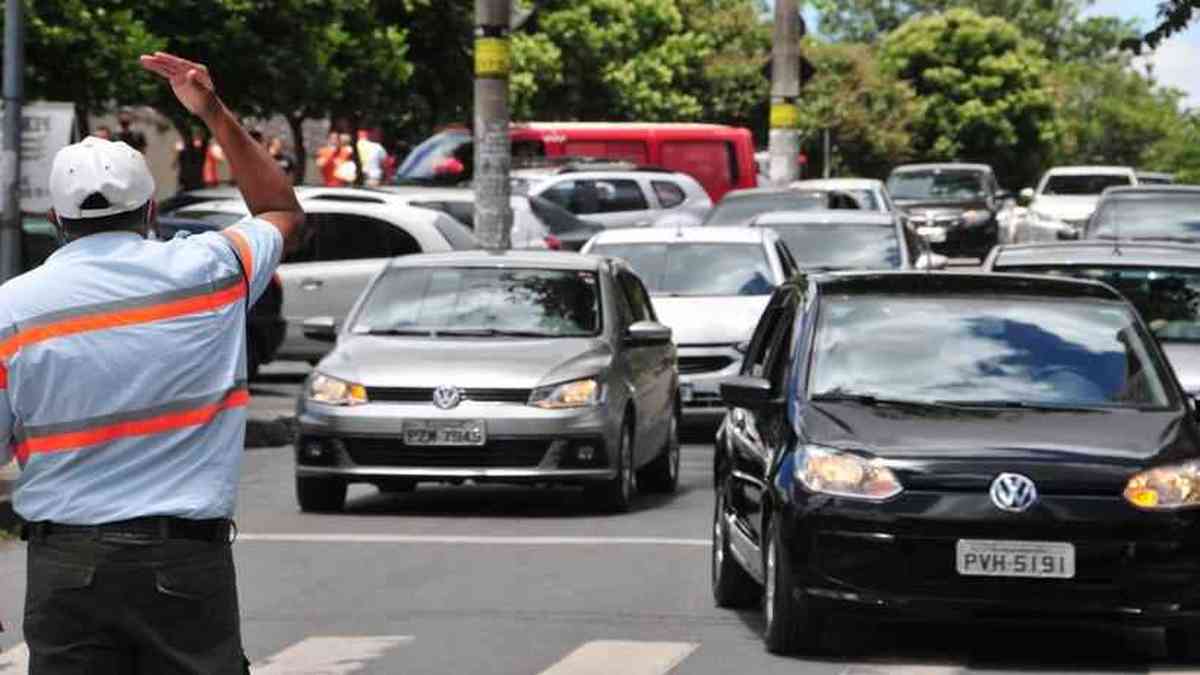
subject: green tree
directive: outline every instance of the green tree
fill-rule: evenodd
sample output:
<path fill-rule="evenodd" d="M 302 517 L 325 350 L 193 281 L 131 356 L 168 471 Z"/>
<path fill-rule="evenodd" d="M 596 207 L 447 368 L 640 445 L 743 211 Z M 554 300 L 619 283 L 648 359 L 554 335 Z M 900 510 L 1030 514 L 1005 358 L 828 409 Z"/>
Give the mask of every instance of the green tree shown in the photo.
<path fill-rule="evenodd" d="M 985 17 L 968 10 L 952 10 L 942 14 L 911 20 L 888 35 L 881 45 L 880 57 L 885 72 L 908 82 L 918 97 L 913 133 L 913 153 L 921 159 L 979 161 L 990 163 L 1006 184 L 1024 184 L 1032 180 L 1051 150 L 1055 137 L 1053 93 L 1045 80 L 1049 65 L 1039 44 L 1024 37 L 1016 27 L 1001 18 Z"/>
<path fill-rule="evenodd" d="M 1146 34 L 1128 39 L 1122 45 L 1140 54 L 1143 44 L 1151 49 L 1156 48 L 1162 41 L 1183 30 L 1194 20 L 1197 10 L 1200 10 L 1200 0 L 1163 0 L 1158 3 L 1159 23 Z"/>

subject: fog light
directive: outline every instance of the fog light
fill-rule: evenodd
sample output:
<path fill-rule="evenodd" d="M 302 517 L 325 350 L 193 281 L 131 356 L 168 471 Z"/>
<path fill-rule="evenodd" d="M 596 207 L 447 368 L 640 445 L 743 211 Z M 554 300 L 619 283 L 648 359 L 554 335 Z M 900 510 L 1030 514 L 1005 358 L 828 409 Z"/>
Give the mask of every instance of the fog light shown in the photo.
<path fill-rule="evenodd" d="M 321 458 L 325 453 L 325 449 L 320 439 L 309 439 L 302 444 L 302 454 L 305 459 L 316 460 Z"/>
<path fill-rule="evenodd" d="M 576 455 L 579 461 L 584 462 L 591 462 L 595 456 L 595 448 L 590 445 L 582 445 L 577 448 Z"/>

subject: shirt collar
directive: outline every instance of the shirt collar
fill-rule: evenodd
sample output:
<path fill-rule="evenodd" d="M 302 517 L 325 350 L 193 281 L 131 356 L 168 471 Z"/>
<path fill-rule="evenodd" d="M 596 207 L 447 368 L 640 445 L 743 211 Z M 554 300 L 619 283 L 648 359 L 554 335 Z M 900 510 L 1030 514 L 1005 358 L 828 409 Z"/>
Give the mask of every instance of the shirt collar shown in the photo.
<path fill-rule="evenodd" d="M 115 231 L 89 235 L 72 241 L 59 248 L 48 257 L 46 262 L 57 262 L 66 261 L 80 257 L 90 257 L 111 255 L 130 244 L 146 240 L 139 234 L 128 231 Z"/>

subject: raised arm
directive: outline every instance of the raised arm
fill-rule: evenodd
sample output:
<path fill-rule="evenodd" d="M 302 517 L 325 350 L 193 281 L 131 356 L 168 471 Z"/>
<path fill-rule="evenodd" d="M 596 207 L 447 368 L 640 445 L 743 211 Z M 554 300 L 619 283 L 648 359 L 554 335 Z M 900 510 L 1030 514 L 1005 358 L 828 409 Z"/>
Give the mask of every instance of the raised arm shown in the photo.
<path fill-rule="evenodd" d="M 140 57 L 142 66 L 167 80 L 181 103 L 206 124 L 221 148 L 230 166 L 230 171 L 252 215 L 274 225 L 283 237 L 285 250 L 291 250 L 298 242 L 304 216 L 289 179 L 261 144 L 255 142 L 219 98 L 205 66 L 162 52 Z"/>

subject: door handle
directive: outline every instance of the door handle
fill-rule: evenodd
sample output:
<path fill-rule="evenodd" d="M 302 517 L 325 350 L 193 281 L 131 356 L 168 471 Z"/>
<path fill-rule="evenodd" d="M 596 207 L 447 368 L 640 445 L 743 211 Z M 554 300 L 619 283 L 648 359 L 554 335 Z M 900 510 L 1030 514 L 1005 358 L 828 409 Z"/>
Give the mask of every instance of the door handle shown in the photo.
<path fill-rule="evenodd" d="M 301 281 L 300 288 L 303 290 L 311 291 L 320 289 L 323 285 L 324 281 L 314 278 L 306 278 Z"/>

